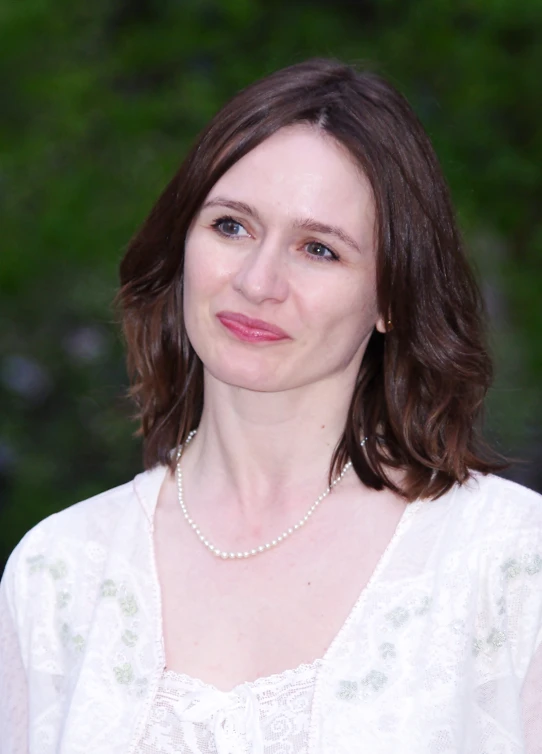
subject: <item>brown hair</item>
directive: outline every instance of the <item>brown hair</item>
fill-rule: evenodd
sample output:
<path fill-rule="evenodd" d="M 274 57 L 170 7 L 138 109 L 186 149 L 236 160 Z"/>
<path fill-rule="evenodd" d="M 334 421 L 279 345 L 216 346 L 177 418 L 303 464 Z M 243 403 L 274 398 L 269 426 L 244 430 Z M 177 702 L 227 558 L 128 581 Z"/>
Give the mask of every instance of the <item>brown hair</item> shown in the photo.
<path fill-rule="evenodd" d="M 146 467 L 160 462 L 175 466 L 175 456 L 170 453 L 200 421 L 203 405 L 203 369 L 184 328 L 182 303 L 184 243 L 188 228 L 214 184 L 233 164 L 280 128 L 299 123 L 313 123 L 345 146 L 369 179 L 375 196 L 377 223 L 377 289 L 379 309 L 394 325 L 385 335 L 374 330 L 363 358 L 344 431 L 331 461 L 330 476 L 338 472 L 349 457 L 361 482 L 373 488 L 389 487 L 409 499 L 440 496 L 456 482 L 463 483 L 473 469 L 486 473 L 502 467 L 481 442 L 477 428 L 484 398 L 492 379 L 492 367 L 485 341 L 482 300 L 462 248 L 445 181 L 427 135 L 405 98 L 381 77 L 332 60 L 315 59 L 280 70 L 236 94 L 206 127 L 128 247 L 120 267 L 121 289 L 118 296 L 128 352 L 128 366 L 132 381 L 131 394 L 138 406 Z M 385 467 L 405 470 L 400 489 L 394 486 Z M 360 431 L 369 439 L 360 449 Z"/>

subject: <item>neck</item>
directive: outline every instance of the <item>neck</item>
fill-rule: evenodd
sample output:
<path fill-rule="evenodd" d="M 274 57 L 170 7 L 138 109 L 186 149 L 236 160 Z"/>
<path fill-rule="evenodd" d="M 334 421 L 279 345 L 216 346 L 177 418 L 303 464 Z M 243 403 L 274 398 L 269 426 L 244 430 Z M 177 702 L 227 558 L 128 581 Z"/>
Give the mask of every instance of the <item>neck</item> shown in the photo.
<path fill-rule="evenodd" d="M 247 512 L 281 504 L 285 505 L 301 496 L 305 505 L 307 497 L 326 488 L 331 458 L 343 431 L 350 402 L 351 389 L 326 390 L 326 386 L 304 386 L 302 390 L 292 390 L 279 393 L 260 393 L 232 387 L 219 382 L 206 374 L 205 389 L 205 406 L 197 435 L 190 444 L 183 459 L 183 469 L 200 481 L 198 488 L 212 498 L 219 489 L 221 499 L 232 499 Z"/>

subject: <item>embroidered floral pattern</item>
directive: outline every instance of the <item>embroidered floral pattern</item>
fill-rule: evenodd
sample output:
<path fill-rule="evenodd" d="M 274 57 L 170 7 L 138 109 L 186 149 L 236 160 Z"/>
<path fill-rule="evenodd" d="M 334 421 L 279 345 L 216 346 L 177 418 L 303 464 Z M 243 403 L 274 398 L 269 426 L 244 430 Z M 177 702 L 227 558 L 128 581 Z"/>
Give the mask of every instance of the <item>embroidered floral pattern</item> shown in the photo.
<path fill-rule="evenodd" d="M 127 629 L 123 632 L 122 637 L 122 641 L 129 647 L 134 647 L 137 642 L 138 638 L 137 634 Z"/>
<path fill-rule="evenodd" d="M 58 580 L 64 578 L 67 574 L 67 568 L 66 563 L 62 560 L 57 560 L 49 565 L 49 571 L 54 580 Z"/>
<path fill-rule="evenodd" d="M 118 581 L 108 578 L 101 583 L 99 592 L 102 599 L 109 600 L 115 600 L 124 619 L 124 629 L 119 638 L 125 646 L 130 649 L 135 648 L 139 640 L 139 633 L 136 629 L 139 623 L 135 617 L 139 611 L 138 603 L 134 594 L 123 581 Z M 144 694 L 149 680 L 145 677 L 137 677 L 131 663 L 126 660 L 113 667 L 113 672 L 117 683 L 130 688 L 130 692 L 138 696 Z"/>
<path fill-rule="evenodd" d="M 506 579 L 515 579 L 520 575 L 522 570 L 519 562 L 515 559 L 508 559 L 501 567 L 501 568 Z"/>
<path fill-rule="evenodd" d="M 339 687 L 336 693 L 337 698 L 346 701 L 352 701 L 357 698 L 358 692 L 358 683 L 354 681 L 344 680 L 339 680 Z"/>
<path fill-rule="evenodd" d="M 405 624 L 408 620 L 410 616 L 408 610 L 401 606 L 400 606 L 389 612 L 386 616 L 387 620 L 390 621 L 395 628 L 399 628 Z"/>
<path fill-rule="evenodd" d="M 502 564 L 501 569 L 506 580 L 516 579 L 523 571 L 530 576 L 535 576 L 542 571 L 542 555 L 537 552 L 525 555 L 521 558 L 509 558 Z"/>
<path fill-rule="evenodd" d="M 123 665 L 115 667 L 113 669 L 116 679 L 119 684 L 131 684 L 134 679 L 134 672 L 131 663 L 124 663 Z"/>
<path fill-rule="evenodd" d="M 380 654 L 383 659 L 394 659 L 396 656 L 396 650 L 395 645 L 389 642 L 384 642 L 386 643 L 381 644 L 379 648 Z"/>
<path fill-rule="evenodd" d="M 425 615 L 429 612 L 431 607 L 433 603 L 433 599 L 428 596 L 424 596 L 419 602 L 416 606 L 414 610 L 416 616 L 420 616 L 420 617 Z"/>
<path fill-rule="evenodd" d="M 494 649 L 498 649 L 502 647 L 506 642 L 507 637 L 505 633 L 497 629 L 493 629 L 488 636 L 487 640 L 487 644 Z"/>
<path fill-rule="evenodd" d="M 133 594 L 126 594 L 118 598 L 119 604 L 124 615 L 131 617 L 135 615 L 138 611 L 138 606 L 135 598 Z"/>
<path fill-rule="evenodd" d="M 45 556 L 42 554 L 38 554 L 27 558 L 27 563 L 29 568 L 29 572 L 31 575 L 41 571 L 45 568 Z"/>
<path fill-rule="evenodd" d="M 65 590 L 57 592 L 57 608 L 61 609 L 65 608 L 69 603 L 71 599 L 71 593 Z"/>
<path fill-rule="evenodd" d="M 370 688 L 375 691 L 381 690 L 386 684 L 388 679 L 386 675 L 378 671 L 372 670 L 362 681 L 363 685 Z"/>
<path fill-rule="evenodd" d="M 62 623 L 60 627 L 60 638 L 63 645 L 68 648 L 73 649 L 77 652 L 82 652 L 85 646 L 85 638 L 79 634 L 73 634 L 71 627 L 68 623 Z"/>
<path fill-rule="evenodd" d="M 85 639 L 79 634 L 74 635 L 76 636 L 72 636 L 72 641 L 74 649 L 79 652 L 82 652 L 85 646 Z"/>
<path fill-rule="evenodd" d="M 534 576 L 539 574 L 542 570 L 542 556 L 536 552 L 535 554 L 529 555 L 525 557 L 525 572 L 530 576 Z"/>
<path fill-rule="evenodd" d="M 115 583 L 112 579 L 106 579 L 101 586 L 101 596 L 105 598 L 108 597 L 115 597 L 117 593 L 117 587 Z"/>

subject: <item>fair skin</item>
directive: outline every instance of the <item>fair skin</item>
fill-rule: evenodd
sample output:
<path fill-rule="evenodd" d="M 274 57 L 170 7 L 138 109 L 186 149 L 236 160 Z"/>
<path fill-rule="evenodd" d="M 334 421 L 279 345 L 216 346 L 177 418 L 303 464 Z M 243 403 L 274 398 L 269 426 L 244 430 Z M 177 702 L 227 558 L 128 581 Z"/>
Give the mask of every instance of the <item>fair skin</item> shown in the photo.
<path fill-rule="evenodd" d="M 377 306 L 375 270 L 374 205 L 370 185 L 345 150 L 326 134 L 306 124 L 280 130 L 235 164 L 214 186 L 192 225 L 186 241 L 184 304 L 187 333 L 204 366 L 204 411 L 198 433 L 182 457 L 184 501 L 206 537 L 222 550 L 246 551 L 272 539 L 301 518 L 326 486 L 331 456 L 344 427 L 356 375 L 373 327 L 384 333 L 385 325 Z M 390 540 L 407 504 L 388 490 L 368 490 L 351 470 L 303 528 L 272 550 L 246 560 L 219 560 L 201 544 L 180 514 L 174 478 L 168 473 L 160 491 L 155 520 L 155 549 L 163 606 L 163 624 L 167 667 L 227 690 L 241 683 L 283 671 L 322 657 L 344 622 Z M 275 325 L 286 335 L 280 339 L 253 342 L 241 339 L 216 316 L 234 312 Z"/>

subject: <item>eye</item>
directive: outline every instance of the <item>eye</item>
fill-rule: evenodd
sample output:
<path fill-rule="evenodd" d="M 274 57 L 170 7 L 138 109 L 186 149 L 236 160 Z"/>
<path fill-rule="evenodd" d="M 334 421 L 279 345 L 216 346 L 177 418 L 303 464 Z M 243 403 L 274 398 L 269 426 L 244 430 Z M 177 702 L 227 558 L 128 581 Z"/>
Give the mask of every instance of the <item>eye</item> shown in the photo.
<path fill-rule="evenodd" d="M 336 261 L 339 259 L 338 255 L 325 245 L 320 242 L 310 242 L 305 245 L 306 253 L 311 257 L 319 260 Z"/>
<path fill-rule="evenodd" d="M 231 217 L 228 216 L 219 218 L 212 223 L 212 226 L 216 231 L 225 236 L 232 237 L 248 236 L 248 233 L 241 223 L 238 222 Z"/>

